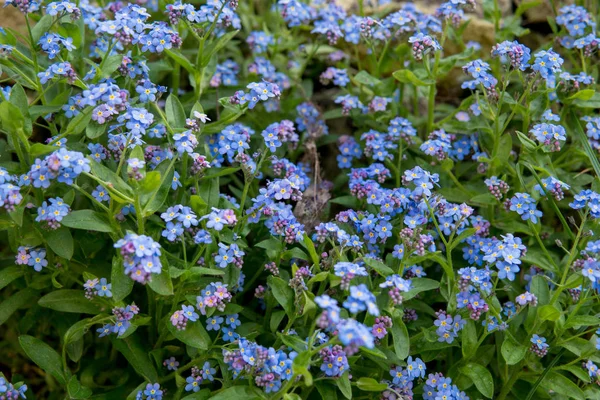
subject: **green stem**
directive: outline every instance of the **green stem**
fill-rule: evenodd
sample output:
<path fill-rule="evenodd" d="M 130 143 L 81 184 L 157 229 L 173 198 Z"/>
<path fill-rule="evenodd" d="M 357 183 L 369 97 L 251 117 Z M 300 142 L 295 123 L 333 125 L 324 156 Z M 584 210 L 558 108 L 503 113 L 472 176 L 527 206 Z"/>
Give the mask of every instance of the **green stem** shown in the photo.
<path fill-rule="evenodd" d="M 139 234 L 144 234 L 145 232 L 144 219 L 143 210 L 141 206 L 140 200 L 140 196 L 136 193 L 135 198 L 135 207 L 137 222 Z M 184 254 L 185 252 L 185 247 L 184 249 Z"/>
<path fill-rule="evenodd" d="M 401 168 L 403 153 L 403 142 L 401 136 L 398 141 L 398 153 L 397 157 L 396 174 L 396 187 L 400 187 L 401 185 L 401 179 L 402 173 Z"/>
<path fill-rule="evenodd" d="M 542 241 L 541 238 L 538 233 L 535 225 L 530 221 L 528 221 L 529 229 L 533 232 L 535 237 L 538 244 L 541 248 L 544 254 L 548 260 L 554 267 L 557 272 L 560 268 L 559 267 L 549 253 Z"/>
<path fill-rule="evenodd" d="M 95 204 L 101 208 L 106 212 L 108 213 L 111 211 L 106 206 L 98 201 L 91 195 L 86 191 L 81 188 L 81 187 L 74 183 L 72 187 L 81 193 L 91 201 Z"/>
<path fill-rule="evenodd" d="M 518 379 L 522 371 L 522 367 L 523 361 L 522 361 L 514 367 L 510 376 L 509 380 L 504 384 L 500 393 L 496 400 L 504 400 L 510 392 L 512 388 Z"/>
<path fill-rule="evenodd" d="M 583 232 L 584 226 L 587 220 L 587 211 L 584 215 L 576 237 L 570 252 L 569 258 L 564 268 L 560 283 L 552 297 L 549 304 L 553 304 L 557 301 L 559 296 L 565 288 L 565 283 L 567 279 L 568 273 L 571 267 L 573 261 L 578 254 L 576 250 L 580 240 Z"/>

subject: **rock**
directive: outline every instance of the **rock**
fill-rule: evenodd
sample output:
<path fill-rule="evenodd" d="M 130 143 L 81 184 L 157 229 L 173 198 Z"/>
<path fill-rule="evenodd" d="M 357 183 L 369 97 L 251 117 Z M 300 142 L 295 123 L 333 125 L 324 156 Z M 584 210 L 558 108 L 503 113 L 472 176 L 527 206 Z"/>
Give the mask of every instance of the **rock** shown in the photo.
<path fill-rule="evenodd" d="M 0 0 L 0 27 L 13 29 L 23 34 L 27 34 L 26 24 L 24 15 L 15 7 L 11 6 L 5 6 L 5 0 Z"/>

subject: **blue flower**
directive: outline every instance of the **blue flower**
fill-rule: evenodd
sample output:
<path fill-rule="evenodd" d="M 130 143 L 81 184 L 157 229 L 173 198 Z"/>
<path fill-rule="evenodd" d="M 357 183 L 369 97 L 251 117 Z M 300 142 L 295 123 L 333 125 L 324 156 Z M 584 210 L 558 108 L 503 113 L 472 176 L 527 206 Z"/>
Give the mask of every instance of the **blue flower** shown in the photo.
<path fill-rule="evenodd" d="M 129 232 L 126 236 L 115 243 L 114 247 L 120 249 L 123 260 L 125 270 L 125 274 L 129 275 L 132 279 L 141 283 L 145 283 L 149 281 L 152 273 L 160 273 L 162 269 L 162 265 L 160 260 L 161 252 L 161 246 L 149 236 L 133 234 Z"/>
<path fill-rule="evenodd" d="M 108 284 L 106 278 L 101 278 L 99 282 L 95 287 L 98 296 L 104 297 L 112 297 L 112 293 L 111 290 L 112 286 L 109 282 Z"/>
<path fill-rule="evenodd" d="M 536 335 L 538 334 L 533 334 L 530 340 L 530 342 L 534 344 L 535 346 L 541 350 L 546 349 L 550 346 L 546 342 L 546 338 Z"/>
<path fill-rule="evenodd" d="M 202 378 L 200 376 L 194 377 L 195 376 L 190 376 L 186 378 L 186 383 L 185 390 L 187 391 L 198 392 L 200 389 L 200 383 Z"/>
<path fill-rule="evenodd" d="M 171 187 L 172 190 L 176 190 L 178 187 L 182 187 L 182 184 L 179 179 L 180 177 L 179 173 L 176 171 L 174 171 Z"/>
<path fill-rule="evenodd" d="M 148 102 L 152 102 L 156 101 L 156 94 L 158 90 L 152 82 L 148 80 L 146 80 L 137 83 L 139 84 L 136 87 L 136 91 L 139 95 L 139 100 L 144 103 Z"/>
<path fill-rule="evenodd" d="M 94 189 L 93 193 L 92 191 L 92 196 L 99 202 L 107 201 L 111 199 L 108 192 L 103 186 L 99 185 Z"/>
<path fill-rule="evenodd" d="M 213 330 L 214 331 L 218 331 L 220 328 L 220 324 L 222 324 L 224 320 L 222 317 L 218 316 L 214 316 L 212 317 L 207 319 L 206 324 L 208 332 L 209 331 Z"/>
<path fill-rule="evenodd" d="M 212 382 L 214 379 L 213 374 L 217 373 L 216 372 L 216 369 L 211 367 L 210 362 L 206 361 L 203 366 L 202 369 L 202 378 L 206 380 L 208 380 Z"/>
<path fill-rule="evenodd" d="M 145 388 L 144 393 L 147 397 L 147 399 L 156 400 L 161 400 L 163 392 L 164 391 L 160 390 L 160 386 L 158 383 L 152 384 L 153 383 L 148 383 Z"/>
<path fill-rule="evenodd" d="M 48 265 L 48 261 L 45 259 L 46 255 L 46 250 L 44 249 L 40 249 L 42 250 L 33 250 L 30 252 L 30 256 L 29 260 L 28 265 L 33 267 L 36 272 L 40 272 L 42 269 Z"/>
<path fill-rule="evenodd" d="M 351 276 L 366 276 L 368 275 L 366 270 L 363 266 L 359 266 L 358 264 L 347 262 L 338 262 L 334 267 L 335 275 L 340 277 Z"/>
<path fill-rule="evenodd" d="M 235 330 L 237 327 L 241 325 L 241 323 L 239 319 L 239 315 L 237 314 L 230 314 L 232 315 L 227 315 L 225 318 L 226 323 L 230 328 Z"/>

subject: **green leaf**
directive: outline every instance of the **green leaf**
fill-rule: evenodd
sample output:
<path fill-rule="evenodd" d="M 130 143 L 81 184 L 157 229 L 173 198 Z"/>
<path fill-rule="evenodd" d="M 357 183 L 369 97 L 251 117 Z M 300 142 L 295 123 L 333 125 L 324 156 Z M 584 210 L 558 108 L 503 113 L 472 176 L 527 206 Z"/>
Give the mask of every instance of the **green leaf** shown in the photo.
<path fill-rule="evenodd" d="M 169 296 L 173 295 L 173 284 L 171 279 L 168 265 L 165 258 L 162 259 L 163 266 L 160 274 L 151 274 L 151 280 L 148 282 L 148 286 L 157 293 L 164 296 Z"/>
<path fill-rule="evenodd" d="M 123 179 L 110 169 L 98 163 L 89 157 L 92 175 L 99 179 L 101 184 L 107 189 L 113 198 L 115 200 L 121 203 L 133 203 L 134 191 L 128 184 L 123 181 Z M 122 195 L 126 196 L 128 197 L 123 197 Z M 114 189 L 118 191 L 117 193 Z"/>
<path fill-rule="evenodd" d="M 330 200 L 329 202 L 331 203 L 338 204 L 351 208 L 355 208 L 359 207 L 360 203 L 360 201 L 354 196 L 349 195 L 345 196 L 341 196 Z"/>
<path fill-rule="evenodd" d="M 479 364 L 473 363 L 471 362 L 466 365 L 458 369 L 463 374 L 469 377 L 473 382 L 481 394 L 488 398 L 493 398 L 494 392 L 494 384 L 492 376 L 490 372 L 484 367 Z"/>
<path fill-rule="evenodd" d="M 591 163 L 596 174 L 596 179 L 600 180 L 600 162 L 598 159 L 597 153 L 593 150 L 586 135 L 583 130 L 580 122 L 577 116 L 573 110 L 570 111 L 568 119 L 568 123 L 571 129 L 583 147 L 584 151 L 588 157 Z"/>
<path fill-rule="evenodd" d="M 85 386 L 81 385 L 76 376 L 72 376 L 69 381 L 67 387 L 68 394 L 71 399 L 85 399 L 89 398 L 92 394 L 92 390 Z"/>
<path fill-rule="evenodd" d="M 200 350 L 208 350 L 211 340 L 201 321 L 193 322 L 189 321 L 185 330 L 179 330 L 169 322 L 167 324 L 169 330 L 173 335 L 174 337 L 187 345 Z"/>
<path fill-rule="evenodd" d="M 19 132 L 24 132 L 25 119 L 21 111 L 16 106 L 9 102 L 4 102 L 0 103 L 0 121 L 3 128 L 7 131 L 12 134 L 16 134 Z"/>
<path fill-rule="evenodd" d="M 217 177 L 232 175 L 233 174 L 240 170 L 240 168 L 238 167 L 230 167 L 228 168 L 211 168 L 211 171 L 215 170 L 214 171 L 214 172 L 204 175 L 203 179 L 211 179 Z"/>
<path fill-rule="evenodd" d="M 315 382 L 315 387 L 316 387 L 321 399 L 334 400 L 338 400 L 338 391 L 334 385 L 325 381 L 319 381 Z M 340 384 L 337 378 L 334 383 L 338 384 L 338 389 Z"/>
<path fill-rule="evenodd" d="M 158 379 L 158 375 L 149 356 L 149 350 L 144 348 L 139 341 L 136 335 L 132 335 L 126 338 L 122 339 L 111 337 L 112 344 L 118 351 L 122 353 L 129 363 L 136 371 L 140 375 L 150 382 L 156 382 Z M 173 326 L 170 323 L 166 325 Z"/>
<path fill-rule="evenodd" d="M 307 348 L 307 343 L 296 335 L 283 334 L 278 332 L 277 335 L 283 343 L 298 352 L 304 352 Z"/>
<path fill-rule="evenodd" d="M 541 275 L 535 275 L 532 277 L 530 289 L 532 294 L 536 296 L 538 300 L 538 304 L 542 306 L 548 304 L 550 297 L 549 289 L 547 281 Z"/>
<path fill-rule="evenodd" d="M 0 325 L 4 324 L 10 317 L 10 316 L 20 308 L 24 307 L 29 306 L 34 302 L 38 295 L 37 291 L 31 288 L 27 288 L 13 294 L 1 303 L 0 304 Z"/>
<path fill-rule="evenodd" d="M 95 121 L 92 121 L 87 125 L 86 130 L 86 136 L 90 139 L 95 139 L 100 137 L 105 133 L 107 126 L 107 124 L 99 124 Z"/>
<path fill-rule="evenodd" d="M 382 359 L 387 359 L 387 356 L 382 351 L 375 347 L 371 349 L 363 346 L 360 346 L 360 351 L 371 356 Z"/>
<path fill-rule="evenodd" d="M 26 94 L 23 88 L 20 84 L 15 84 L 12 88 L 10 95 L 10 102 L 16 106 L 21 112 L 24 118 L 24 129 L 28 138 L 32 133 L 32 122 L 29 111 L 29 102 Z"/>
<path fill-rule="evenodd" d="M 281 310 L 277 310 L 272 313 L 270 322 L 269 326 L 270 326 L 271 331 L 275 332 L 278 331 L 278 328 L 286 314 L 285 311 Z"/>
<path fill-rule="evenodd" d="M 217 178 L 215 179 L 205 180 L 201 183 L 200 188 L 199 196 L 204 200 L 209 207 L 218 207 L 220 196 L 219 183 L 221 179 Z"/>
<path fill-rule="evenodd" d="M 313 380 L 312 375 L 309 371 L 308 368 L 310 364 L 311 357 L 311 353 L 308 351 L 304 351 L 299 353 L 293 361 L 292 368 L 295 375 L 302 375 L 304 378 L 306 386 L 312 386 Z"/>
<path fill-rule="evenodd" d="M 226 46 L 229 41 L 240 31 L 238 30 L 228 32 L 220 37 L 216 38 L 213 42 L 206 46 L 203 53 L 200 67 L 204 67 L 208 66 L 213 55 Z"/>
<path fill-rule="evenodd" d="M 577 316 L 569 317 L 565 325 L 565 329 L 572 328 L 578 328 L 582 326 L 587 327 L 592 327 L 600 324 L 600 318 L 594 316 L 588 315 L 579 315 Z"/>
<path fill-rule="evenodd" d="M 174 171 L 174 159 L 172 162 L 159 165 L 155 172 L 160 172 L 160 183 L 152 190 L 145 190 L 143 187 L 140 195 L 140 201 L 144 210 L 144 215 L 148 216 L 153 214 L 160 209 L 166 200 L 173 181 Z"/>
<path fill-rule="evenodd" d="M 393 75 L 394 78 L 403 83 L 409 83 L 418 86 L 429 86 L 435 84 L 435 81 L 430 79 L 422 80 L 417 77 L 412 71 L 404 69 L 405 70 L 399 70 L 394 72 Z"/>
<path fill-rule="evenodd" d="M 31 30 L 32 38 L 33 42 L 37 44 L 39 40 L 43 35 L 49 31 L 53 23 L 53 18 L 50 14 L 46 14 L 39 20 Z"/>
<path fill-rule="evenodd" d="M 569 97 L 568 96 L 568 100 L 576 100 L 578 99 L 584 101 L 590 100 L 594 95 L 595 94 L 595 90 L 591 89 L 584 89 L 575 93 Z"/>
<path fill-rule="evenodd" d="M 478 231 L 474 228 L 467 228 L 462 232 L 458 235 L 453 238 L 452 243 L 448 244 L 451 249 L 457 248 L 456 247 L 462 243 L 462 241 L 470 237 L 474 236 L 477 232 Z M 454 277 L 453 273 L 449 276 Z"/>
<path fill-rule="evenodd" d="M 573 105 L 580 108 L 591 108 L 595 109 L 600 108 L 600 93 L 595 93 L 590 99 L 586 100 L 579 99 L 574 101 Z"/>
<path fill-rule="evenodd" d="M 501 347 L 501 352 L 504 359 L 508 365 L 514 365 L 521 361 L 525 356 L 529 347 L 517 342 L 512 336 L 507 334 L 505 337 Z"/>
<path fill-rule="evenodd" d="M 249 386 L 243 386 L 233 386 L 225 389 L 210 397 L 211 400 L 256 400 L 261 398 L 256 388 Z"/>
<path fill-rule="evenodd" d="M 288 315 L 291 315 L 294 309 L 294 292 L 284 280 L 278 277 L 273 276 L 269 276 L 267 280 L 268 284 L 271 289 L 273 295 L 279 304 L 281 305 Z"/>
<path fill-rule="evenodd" d="M 305 233 L 303 238 L 303 242 L 302 243 L 304 246 L 308 251 L 312 261 L 315 266 L 315 267 L 320 265 L 320 260 L 319 256 L 318 256 L 313 242 L 308 235 L 308 234 Z"/>
<path fill-rule="evenodd" d="M 112 261 L 111 276 L 111 280 L 113 299 L 114 301 L 118 302 L 122 300 L 131 293 L 134 285 L 134 282 L 129 276 L 125 275 L 124 270 L 121 259 L 115 256 Z"/>
<path fill-rule="evenodd" d="M 498 146 L 498 150 L 496 154 L 496 158 L 492 161 L 497 167 L 504 165 L 508 161 L 512 147 L 512 139 L 510 134 L 506 134 L 500 137 L 500 141 Z"/>
<path fill-rule="evenodd" d="M 541 307 L 538 310 L 537 316 L 543 321 L 557 321 L 561 314 L 560 310 L 559 310 L 553 305 L 548 304 Z"/>
<path fill-rule="evenodd" d="M 574 354 L 582 358 L 586 358 L 590 356 L 596 352 L 595 344 L 588 340 L 583 339 L 578 337 L 574 337 L 563 343 L 560 346 L 568 350 Z"/>
<path fill-rule="evenodd" d="M 551 390 L 566 397 L 570 399 L 585 400 L 586 397 L 580 388 L 570 379 L 559 373 L 555 371 L 550 371 L 544 380 L 542 381 L 541 386 L 547 389 L 547 390 Z"/>
<path fill-rule="evenodd" d="M 469 204 L 474 204 L 488 206 L 498 204 L 498 200 L 493 196 L 489 193 L 483 193 L 476 196 L 471 197 L 471 200 L 469 200 Z"/>
<path fill-rule="evenodd" d="M 464 359 L 469 359 L 475 354 L 477 350 L 478 340 L 476 326 L 473 320 L 468 320 L 467 324 L 463 328 L 461 336 L 462 340 L 462 351 Z"/>
<path fill-rule="evenodd" d="M 120 67 L 122 63 L 123 55 L 117 54 L 113 55 L 104 56 L 107 58 L 103 61 L 102 69 L 96 72 L 103 78 L 108 78 L 115 71 Z"/>
<path fill-rule="evenodd" d="M 582 381 L 588 383 L 592 380 L 591 379 L 587 371 L 585 371 L 580 367 L 582 366 L 570 365 L 566 365 L 564 366 L 556 367 L 555 370 L 565 370 L 569 372 Z"/>
<path fill-rule="evenodd" d="M 101 311 L 100 310 L 97 305 L 93 303 L 85 297 L 85 293 L 83 290 L 69 289 L 63 289 L 51 292 L 39 299 L 38 304 L 43 307 L 52 309 L 57 311 L 74 313 L 97 314 Z"/>
<path fill-rule="evenodd" d="M 30 155 L 34 157 L 39 157 L 53 152 L 58 150 L 58 148 L 54 146 L 42 144 L 40 143 L 36 143 L 31 146 L 30 151 Z"/>
<path fill-rule="evenodd" d="M 394 318 L 393 323 L 391 330 L 394 346 L 394 350 L 397 356 L 400 360 L 404 360 L 408 357 L 410 348 L 410 339 L 407 328 L 402 319 L 400 318 Z"/>
<path fill-rule="evenodd" d="M 23 350 L 32 361 L 36 363 L 39 367 L 47 373 L 52 375 L 61 385 L 65 385 L 67 383 L 68 377 L 63 370 L 63 366 L 60 355 L 48 345 L 42 341 L 34 337 L 27 335 L 21 335 L 19 338 L 19 342 Z"/>
<path fill-rule="evenodd" d="M 544 3 L 540 0 L 533 0 L 531 1 L 524 1 L 520 3 L 515 12 L 516 15 L 519 16 L 523 15 L 526 11 L 530 9 L 538 6 Z"/>
<path fill-rule="evenodd" d="M 103 214 L 92 210 L 76 210 L 65 216 L 61 222 L 61 224 L 67 227 L 86 230 L 102 232 L 112 232 L 113 230 L 110 224 Z"/>
<path fill-rule="evenodd" d="M 190 271 L 190 275 L 213 276 L 221 276 L 225 275 L 225 271 L 221 269 L 214 269 L 203 267 L 192 267 L 188 270 Z"/>
<path fill-rule="evenodd" d="M 366 257 L 363 260 L 367 266 L 371 267 L 373 269 L 382 276 L 386 277 L 387 276 L 391 275 L 395 272 L 394 271 L 381 261 L 372 258 Z"/>
<path fill-rule="evenodd" d="M 62 109 L 62 105 L 34 105 L 29 107 L 29 112 L 32 119 L 34 120 L 38 118 L 47 114 L 51 114 L 56 112 Z"/>
<path fill-rule="evenodd" d="M 91 122 L 92 112 L 92 107 L 87 107 L 72 119 L 71 119 L 66 128 L 65 134 L 70 135 L 75 135 L 80 133 L 84 131 Z"/>
<path fill-rule="evenodd" d="M 184 56 L 177 50 L 169 49 L 165 49 L 165 53 L 178 64 L 182 66 L 185 69 L 191 74 L 195 74 L 195 69 L 193 64 Z"/>
<path fill-rule="evenodd" d="M 353 80 L 361 84 L 372 86 L 373 86 L 378 84 L 382 82 L 378 79 L 369 74 L 368 72 L 363 70 L 359 72 L 354 76 Z"/>
<path fill-rule="evenodd" d="M 412 281 L 412 286 L 411 290 L 403 294 L 403 298 L 405 301 L 411 299 L 421 292 L 426 291 L 437 289 L 441 286 L 439 282 L 434 280 L 426 278 L 414 278 L 410 281 Z"/>
<path fill-rule="evenodd" d="M 283 245 L 279 238 L 272 237 L 256 244 L 255 247 L 265 249 L 267 256 L 271 259 L 275 259 L 279 253 L 283 249 Z"/>
<path fill-rule="evenodd" d="M 341 377 L 336 380 L 335 380 L 338 387 L 344 396 L 348 399 L 352 399 L 352 389 L 351 384 L 349 378 L 349 373 L 345 372 Z"/>
<path fill-rule="evenodd" d="M 374 392 L 379 392 L 383 391 L 387 389 L 388 385 L 384 383 L 380 383 L 372 378 L 366 377 L 362 377 L 357 381 L 357 385 L 360 390 Z"/>
<path fill-rule="evenodd" d="M 176 94 L 171 94 L 167 99 L 165 105 L 165 112 L 167 119 L 168 123 L 174 128 L 185 128 L 186 115 L 183 107 Z"/>
<path fill-rule="evenodd" d="M 195 392 L 184 397 L 180 400 L 206 400 L 211 398 L 211 394 L 210 389 L 206 388 L 204 388 L 197 392 Z"/>
<path fill-rule="evenodd" d="M 24 267 L 14 266 L 10 266 L 0 270 L 0 289 L 5 287 L 9 284 L 16 279 L 24 275 Z"/>
<path fill-rule="evenodd" d="M 64 258 L 70 260 L 73 255 L 74 249 L 74 243 L 73 238 L 69 229 L 65 227 L 61 227 L 55 230 L 52 230 L 46 234 L 45 238 L 47 243 L 51 250 L 59 256 Z"/>
<path fill-rule="evenodd" d="M 75 342 L 83 338 L 88 329 L 93 325 L 96 319 L 102 318 L 106 315 L 101 314 L 97 316 L 92 318 L 87 318 L 80 320 L 74 324 L 65 332 L 64 337 L 64 344 L 67 345 L 71 343 Z"/>
<path fill-rule="evenodd" d="M 516 131 L 517 137 L 525 149 L 531 152 L 535 152 L 537 148 L 537 144 L 526 136 L 526 135 L 518 131 Z"/>

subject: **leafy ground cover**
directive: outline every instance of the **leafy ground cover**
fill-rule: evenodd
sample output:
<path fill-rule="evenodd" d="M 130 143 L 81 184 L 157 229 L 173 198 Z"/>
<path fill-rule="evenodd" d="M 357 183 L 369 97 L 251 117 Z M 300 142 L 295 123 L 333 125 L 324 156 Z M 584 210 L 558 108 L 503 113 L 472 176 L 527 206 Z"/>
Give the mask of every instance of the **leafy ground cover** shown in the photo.
<path fill-rule="evenodd" d="M 500 1 L 451 0 L 430 11 L 421 4 L 360 0 L 351 5 L 317 0 L 170 2 L 161 1 L 115 2 L 7 0 L 25 22 L 24 29 L 0 28 L 0 208 L 0 399 L 367 399 L 598 399 L 600 242 L 597 238 L 600 209 L 600 94 L 596 92 L 598 73 L 597 3 L 522 2 L 507 12 Z M 467 33 L 476 22 L 482 38 L 493 35 L 493 46 Z M 529 16 L 542 13 L 548 18 L 528 27 Z"/>

